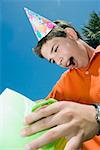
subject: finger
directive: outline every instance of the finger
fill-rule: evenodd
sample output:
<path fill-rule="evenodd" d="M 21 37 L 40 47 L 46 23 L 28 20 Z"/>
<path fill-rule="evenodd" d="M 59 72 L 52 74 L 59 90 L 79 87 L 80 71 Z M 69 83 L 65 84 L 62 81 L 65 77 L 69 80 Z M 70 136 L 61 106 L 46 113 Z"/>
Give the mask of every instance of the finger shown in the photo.
<path fill-rule="evenodd" d="M 45 108 L 39 110 L 35 112 L 30 113 L 29 115 L 25 117 L 24 124 L 27 125 L 32 123 L 38 120 L 53 114 L 58 112 L 59 110 L 60 105 L 57 104 L 60 102 L 56 102 L 50 105 Z"/>
<path fill-rule="evenodd" d="M 43 109 L 49 106 L 47 105 L 45 105 L 41 107 L 36 109 L 35 112 L 40 111 L 38 110 Z"/>
<path fill-rule="evenodd" d="M 41 107 L 36 109 L 35 112 L 39 110 L 48 106 L 49 105 L 44 105 Z M 37 104 L 46 100 L 42 99 L 41 99 L 36 101 Z"/>
<path fill-rule="evenodd" d="M 38 103 L 45 101 L 44 99 L 38 99 L 40 100 L 35 100 L 37 104 Z"/>
<path fill-rule="evenodd" d="M 68 142 L 66 145 L 65 149 L 63 150 L 77 150 L 81 149 L 82 141 L 83 137 L 82 139 L 83 135 L 83 132 L 80 131 L 77 135 L 72 137 Z"/>
<path fill-rule="evenodd" d="M 39 148 L 42 147 L 42 146 L 52 142 L 60 138 L 61 137 L 62 137 L 66 136 L 66 134 L 68 130 L 69 132 L 72 123 L 68 123 L 66 126 L 66 124 L 60 125 L 56 127 L 55 127 L 52 129 L 51 129 L 46 133 L 37 139 L 36 139 L 30 143 L 29 143 L 25 146 L 25 150 L 27 150 L 27 148 L 28 146 L 28 150 L 34 150 Z M 68 137 L 68 134 L 67 136 Z"/>
<path fill-rule="evenodd" d="M 21 135 L 23 136 L 27 136 L 31 135 L 35 133 L 43 130 L 46 129 L 56 126 L 58 123 L 58 117 L 55 117 L 55 115 L 52 115 L 48 117 L 40 120 L 29 126 L 25 128 L 21 131 Z"/>
<path fill-rule="evenodd" d="M 83 150 L 82 147 L 78 147 L 80 148 L 76 150 Z M 65 150 L 67 150 L 67 143 L 64 149 Z"/>
<path fill-rule="evenodd" d="M 67 112 L 66 111 L 62 111 L 60 112 L 59 112 L 55 114 L 42 119 L 36 122 L 25 128 L 21 131 L 21 135 L 23 136 L 27 136 L 31 135 L 35 133 L 43 130 L 46 129 L 59 125 L 72 121 L 71 120 L 70 114 L 69 116 L 66 116 Z"/>

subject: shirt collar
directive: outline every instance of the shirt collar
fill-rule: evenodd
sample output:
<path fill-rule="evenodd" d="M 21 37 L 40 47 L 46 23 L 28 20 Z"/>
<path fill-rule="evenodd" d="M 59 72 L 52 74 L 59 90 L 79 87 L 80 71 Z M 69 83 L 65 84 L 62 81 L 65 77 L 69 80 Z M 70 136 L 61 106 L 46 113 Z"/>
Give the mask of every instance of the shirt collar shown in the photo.
<path fill-rule="evenodd" d="M 100 52 L 100 45 L 98 46 L 97 47 L 95 51 L 95 53 L 96 53 Z"/>

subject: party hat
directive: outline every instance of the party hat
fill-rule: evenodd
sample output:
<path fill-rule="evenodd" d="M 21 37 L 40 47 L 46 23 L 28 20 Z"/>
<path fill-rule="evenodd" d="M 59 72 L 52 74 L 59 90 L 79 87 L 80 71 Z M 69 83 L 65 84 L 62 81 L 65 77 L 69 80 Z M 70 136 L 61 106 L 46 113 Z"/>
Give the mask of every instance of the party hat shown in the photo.
<path fill-rule="evenodd" d="M 39 41 L 49 33 L 56 25 L 56 24 L 49 20 L 41 16 L 26 8 L 24 8 L 25 11 L 28 17 L 34 31 L 38 40 Z"/>

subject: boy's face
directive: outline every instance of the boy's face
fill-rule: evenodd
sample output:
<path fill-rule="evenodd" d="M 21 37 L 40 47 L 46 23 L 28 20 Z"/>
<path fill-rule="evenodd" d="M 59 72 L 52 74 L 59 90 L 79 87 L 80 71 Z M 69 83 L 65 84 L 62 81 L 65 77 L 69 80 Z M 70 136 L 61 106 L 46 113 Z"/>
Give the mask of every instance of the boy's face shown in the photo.
<path fill-rule="evenodd" d="M 66 68 L 70 68 L 70 69 L 74 68 L 78 68 L 85 67 L 88 63 L 89 60 L 87 52 L 84 46 L 81 44 L 80 43 L 78 39 L 77 40 L 72 37 L 68 35 L 67 35 L 66 39 L 65 37 L 54 37 L 53 39 L 49 40 L 44 44 L 43 45 L 41 49 L 41 52 L 44 58 L 46 58 L 49 62 L 54 63 L 55 63 L 60 66 Z"/>

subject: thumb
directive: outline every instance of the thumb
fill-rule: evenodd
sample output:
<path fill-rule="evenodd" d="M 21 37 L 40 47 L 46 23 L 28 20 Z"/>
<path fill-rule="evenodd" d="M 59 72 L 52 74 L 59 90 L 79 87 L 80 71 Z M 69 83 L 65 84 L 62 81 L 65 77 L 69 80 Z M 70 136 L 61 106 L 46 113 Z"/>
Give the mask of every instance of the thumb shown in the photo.
<path fill-rule="evenodd" d="M 78 133 L 78 134 L 70 139 L 67 143 L 64 149 L 65 150 L 81 150 L 82 142 L 82 136 L 83 134 L 82 133 Z"/>

